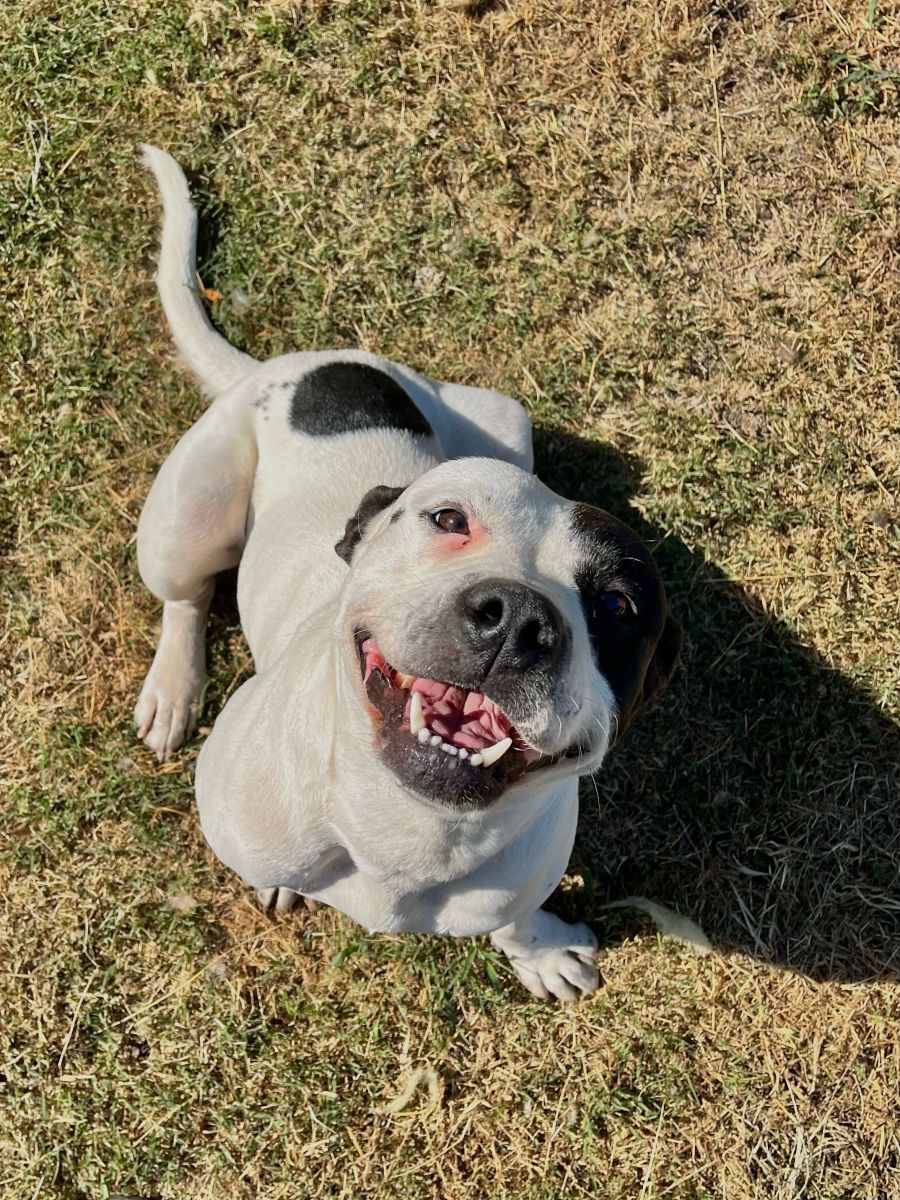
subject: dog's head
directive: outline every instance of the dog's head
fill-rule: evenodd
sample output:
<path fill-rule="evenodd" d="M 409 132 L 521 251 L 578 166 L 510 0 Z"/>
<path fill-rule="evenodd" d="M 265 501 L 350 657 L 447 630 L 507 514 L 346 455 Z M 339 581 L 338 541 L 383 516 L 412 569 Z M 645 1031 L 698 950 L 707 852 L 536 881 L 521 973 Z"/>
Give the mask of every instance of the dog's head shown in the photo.
<path fill-rule="evenodd" d="M 443 463 L 404 488 L 379 487 L 366 494 L 335 549 L 350 566 L 339 615 L 339 635 L 358 661 L 360 702 L 368 707 L 376 750 L 405 788 L 434 801 L 458 807 L 483 807 L 513 786 L 527 787 L 552 774 L 587 774 L 598 767 L 613 740 L 669 678 L 681 645 L 681 631 L 668 615 L 664 589 L 650 554 L 629 529 L 604 511 L 562 499 L 526 472 L 500 461 L 474 458 Z"/>

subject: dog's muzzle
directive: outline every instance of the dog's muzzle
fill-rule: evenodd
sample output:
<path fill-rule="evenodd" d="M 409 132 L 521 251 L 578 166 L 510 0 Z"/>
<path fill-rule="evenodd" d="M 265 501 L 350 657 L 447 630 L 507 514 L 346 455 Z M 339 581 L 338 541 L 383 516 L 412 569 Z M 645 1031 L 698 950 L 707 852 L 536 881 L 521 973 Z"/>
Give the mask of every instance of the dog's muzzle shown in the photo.
<path fill-rule="evenodd" d="M 409 658 L 417 664 L 410 674 L 387 660 L 371 630 L 357 627 L 353 633 L 379 754 L 404 785 L 430 799 L 458 807 L 483 807 L 527 774 L 585 752 L 579 743 L 556 753 L 545 753 L 527 741 L 515 724 L 517 718 L 528 726 L 534 706 L 552 696 L 570 650 L 570 634 L 560 613 L 550 600 L 522 583 L 488 578 L 471 584 L 447 600 L 425 625 L 410 632 Z"/>

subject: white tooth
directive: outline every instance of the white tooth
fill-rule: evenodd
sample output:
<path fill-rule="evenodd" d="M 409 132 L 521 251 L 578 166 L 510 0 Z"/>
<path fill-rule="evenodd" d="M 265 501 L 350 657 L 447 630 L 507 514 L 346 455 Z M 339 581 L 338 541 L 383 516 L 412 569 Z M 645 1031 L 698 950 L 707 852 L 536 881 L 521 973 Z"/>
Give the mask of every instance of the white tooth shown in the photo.
<path fill-rule="evenodd" d="M 430 741 L 432 746 L 440 746 L 442 743 L 442 738 L 437 734 L 431 736 Z"/>
<path fill-rule="evenodd" d="M 507 737 L 501 741 L 491 746 L 484 749 L 481 753 L 482 764 L 486 767 L 493 765 L 509 750 L 512 745 L 512 739 Z"/>
<path fill-rule="evenodd" d="M 459 748 L 457 752 L 459 758 L 464 760 L 469 757 L 469 751 L 464 748 Z"/>
<path fill-rule="evenodd" d="M 425 728 L 426 724 L 423 712 L 421 694 L 418 692 L 412 692 L 410 702 L 409 718 L 410 734 L 416 735 Z"/>
<path fill-rule="evenodd" d="M 482 765 L 483 759 L 481 753 L 475 753 L 470 755 L 468 760 L 470 765 L 478 767 Z"/>
<path fill-rule="evenodd" d="M 424 744 L 430 741 L 431 735 L 430 731 L 427 726 L 426 726 L 418 731 L 417 738 L 420 743 Z"/>
<path fill-rule="evenodd" d="M 395 678 L 400 688 L 408 690 L 412 687 L 415 681 L 415 677 L 397 672 Z"/>
<path fill-rule="evenodd" d="M 445 742 L 441 744 L 441 749 L 445 752 L 450 755 L 457 755 L 457 749 L 454 745 Z"/>

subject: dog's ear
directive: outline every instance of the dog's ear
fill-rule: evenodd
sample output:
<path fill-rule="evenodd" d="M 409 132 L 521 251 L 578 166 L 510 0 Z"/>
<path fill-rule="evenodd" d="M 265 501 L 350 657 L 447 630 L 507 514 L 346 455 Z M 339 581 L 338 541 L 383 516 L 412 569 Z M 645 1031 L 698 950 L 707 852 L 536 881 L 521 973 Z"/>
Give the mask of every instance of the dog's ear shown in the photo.
<path fill-rule="evenodd" d="M 397 499 L 405 489 L 401 487 L 394 487 L 383 485 L 377 485 L 369 490 L 363 497 L 355 514 L 347 521 L 343 537 L 335 546 L 336 553 L 346 562 L 350 564 L 355 549 L 372 519 Z"/>
<path fill-rule="evenodd" d="M 684 632 L 682 626 L 670 616 L 667 616 L 665 625 L 646 673 L 639 708 L 644 709 L 652 705 L 666 686 L 672 674 L 684 644 Z"/>
<path fill-rule="evenodd" d="M 653 705 L 660 694 L 665 688 L 673 672 L 684 643 L 684 633 L 681 625 L 668 615 L 663 629 L 646 670 L 641 689 L 627 708 L 619 713 L 616 728 L 617 742 L 635 719 Z"/>

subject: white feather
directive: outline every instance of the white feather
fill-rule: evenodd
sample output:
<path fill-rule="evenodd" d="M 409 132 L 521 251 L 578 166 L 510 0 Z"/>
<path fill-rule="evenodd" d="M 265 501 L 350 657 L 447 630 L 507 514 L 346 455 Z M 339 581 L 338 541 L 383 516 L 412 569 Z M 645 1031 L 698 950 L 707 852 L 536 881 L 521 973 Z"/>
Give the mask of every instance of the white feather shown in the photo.
<path fill-rule="evenodd" d="M 656 927 L 665 935 L 690 946 L 695 954 L 700 957 L 708 955 L 713 948 L 711 943 L 703 931 L 694 921 L 644 897 L 631 896 L 605 905 L 603 909 L 633 908 L 642 911 L 652 919 Z"/>

